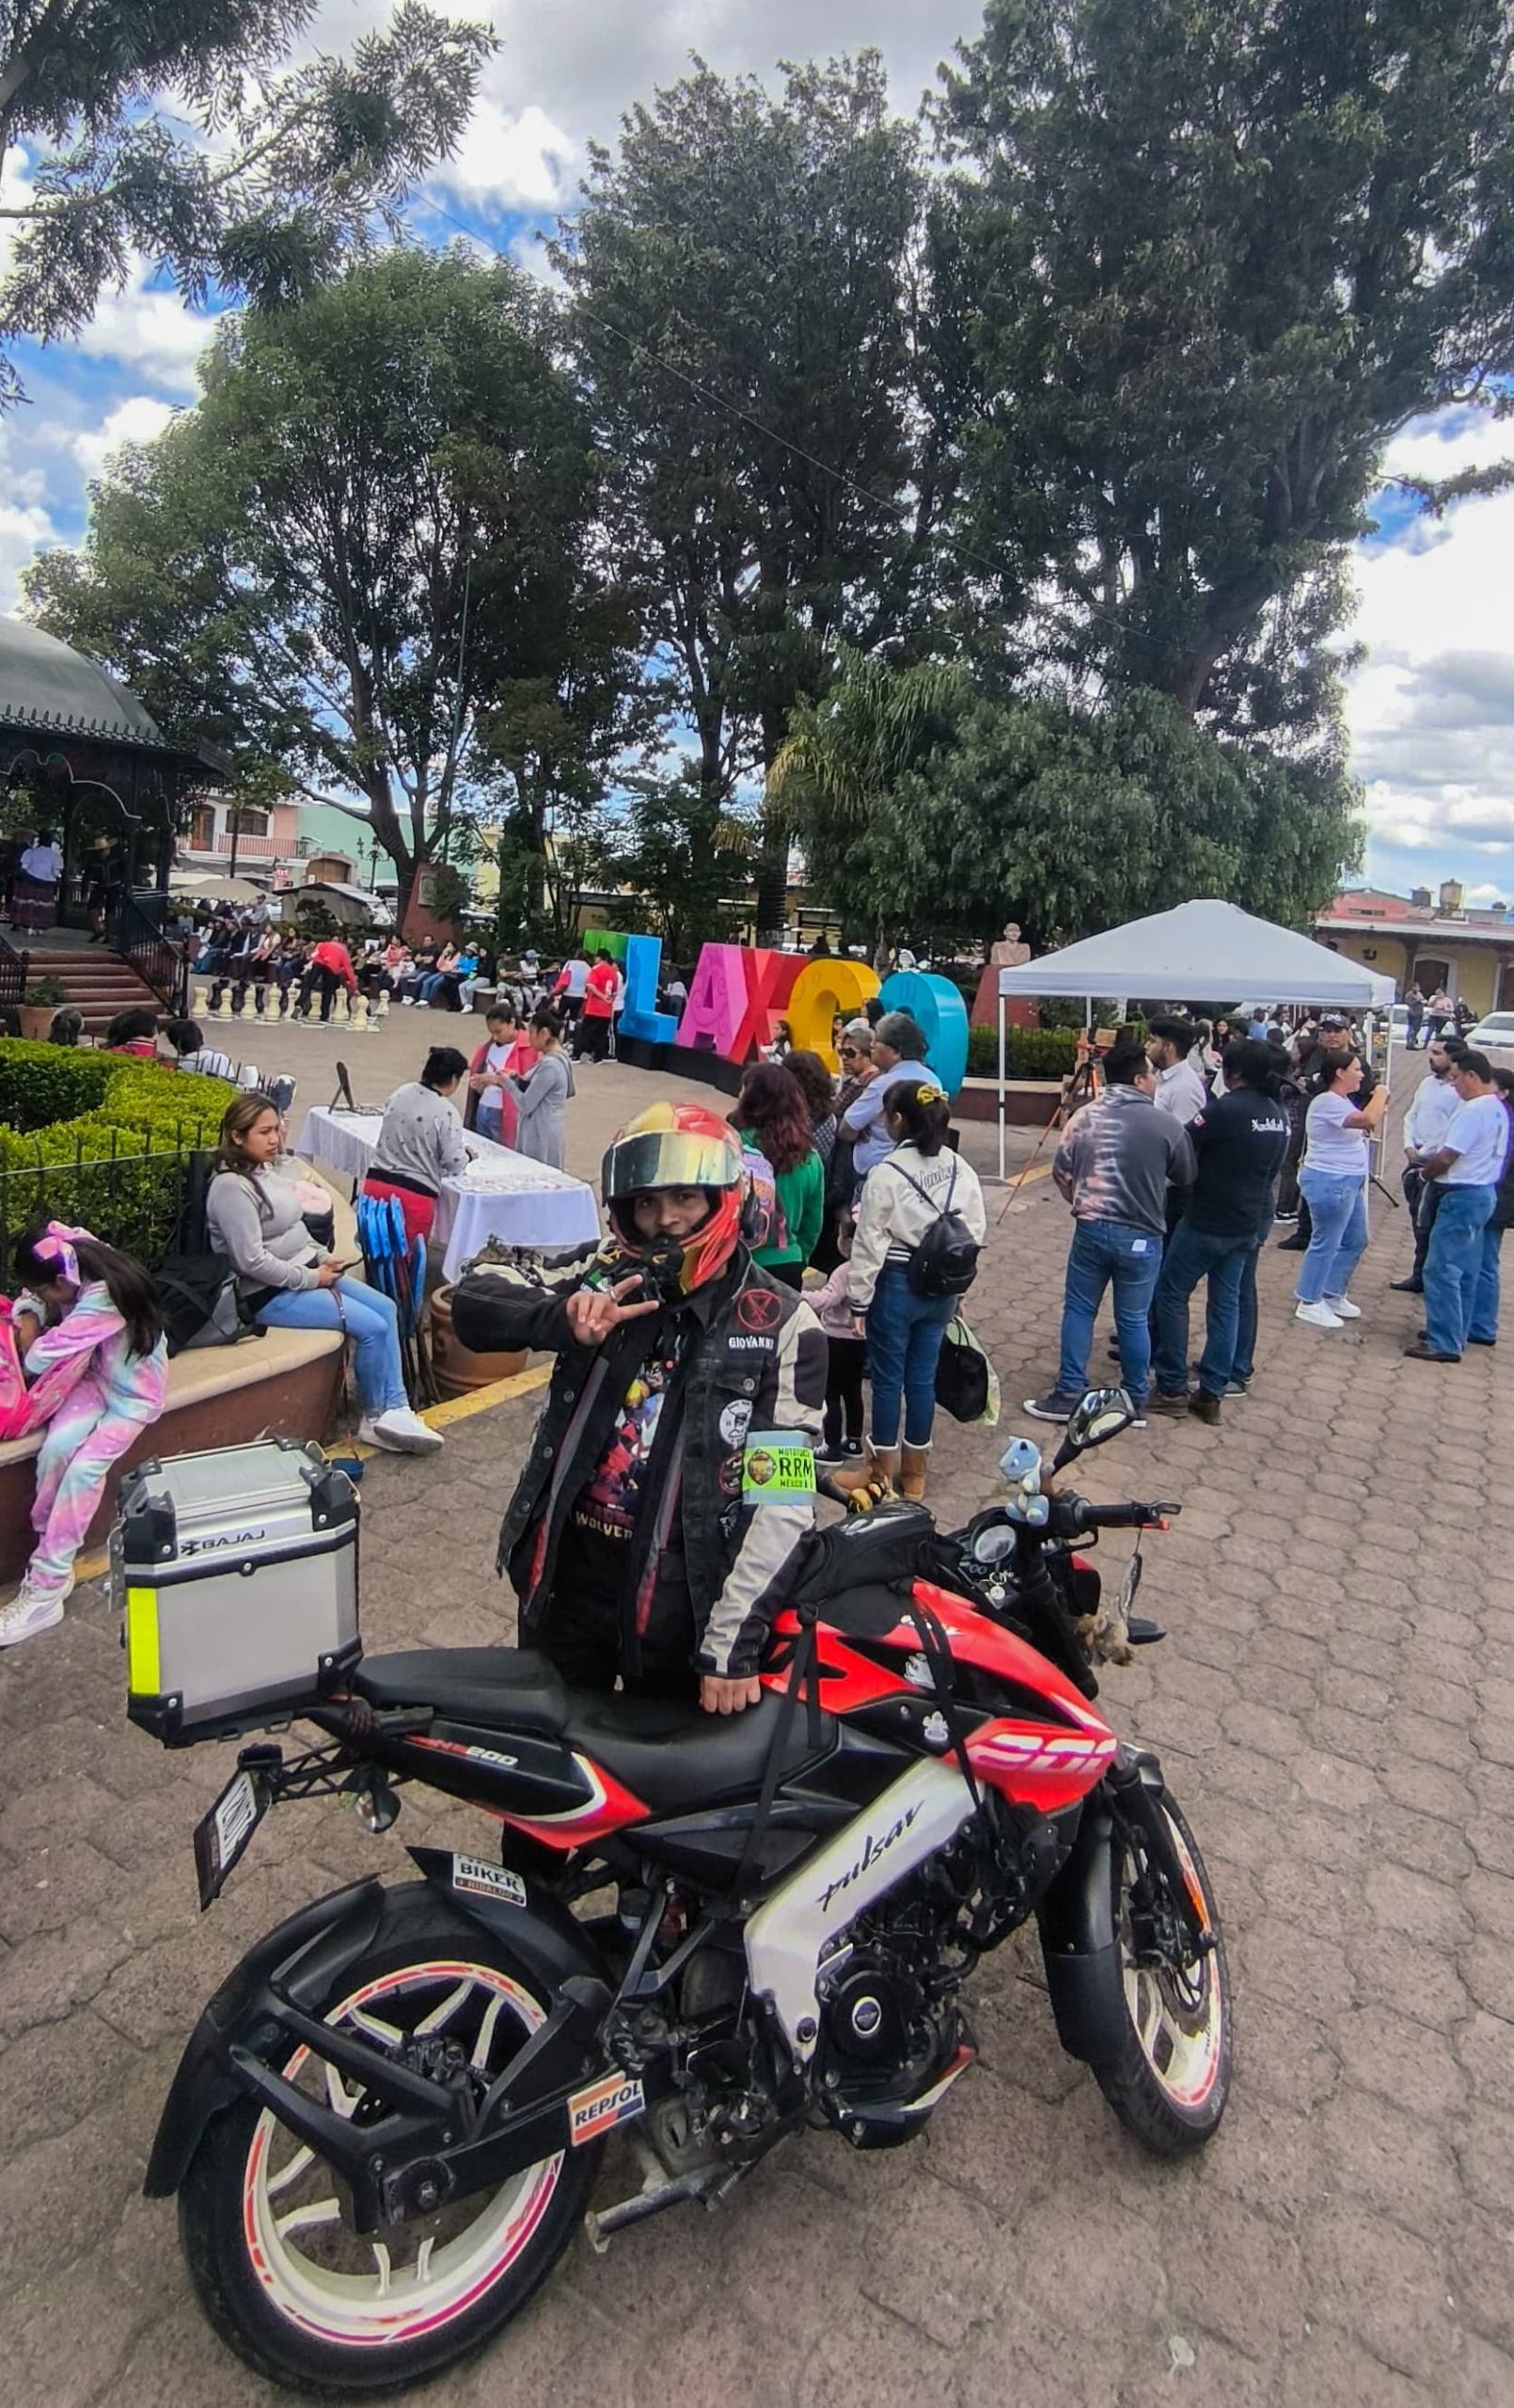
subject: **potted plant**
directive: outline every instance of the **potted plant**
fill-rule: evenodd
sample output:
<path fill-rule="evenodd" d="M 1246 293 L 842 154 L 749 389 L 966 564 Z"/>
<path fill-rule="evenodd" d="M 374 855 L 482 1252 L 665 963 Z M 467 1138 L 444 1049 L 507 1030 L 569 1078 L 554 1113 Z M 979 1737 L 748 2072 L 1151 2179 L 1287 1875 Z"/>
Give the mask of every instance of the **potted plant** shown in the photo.
<path fill-rule="evenodd" d="M 54 1012 L 67 1002 L 67 990 L 62 981 L 55 976 L 44 976 L 35 980 L 27 987 L 18 1009 L 21 1037 L 26 1039 L 44 1040 L 48 1038 Z"/>

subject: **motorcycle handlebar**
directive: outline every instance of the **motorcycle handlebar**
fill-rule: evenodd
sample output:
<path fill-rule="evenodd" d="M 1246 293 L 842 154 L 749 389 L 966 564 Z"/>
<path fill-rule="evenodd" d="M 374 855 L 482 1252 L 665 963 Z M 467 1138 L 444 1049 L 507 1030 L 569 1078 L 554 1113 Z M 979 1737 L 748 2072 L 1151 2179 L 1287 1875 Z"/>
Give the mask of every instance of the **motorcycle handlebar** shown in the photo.
<path fill-rule="evenodd" d="M 1081 1529 L 1114 1529 L 1159 1527 L 1182 1510 L 1178 1502 L 1131 1500 L 1123 1504 L 1095 1504 L 1083 1498 L 1068 1496 L 1060 1500 Z"/>

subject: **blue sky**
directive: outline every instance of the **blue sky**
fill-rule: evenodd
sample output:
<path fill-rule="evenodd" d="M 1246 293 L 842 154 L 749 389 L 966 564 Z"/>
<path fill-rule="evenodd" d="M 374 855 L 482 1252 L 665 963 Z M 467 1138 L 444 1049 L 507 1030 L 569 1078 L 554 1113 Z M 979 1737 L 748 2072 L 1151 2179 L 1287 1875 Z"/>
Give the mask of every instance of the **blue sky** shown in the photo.
<path fill-rule="evenodd" d="M 1379 534 L 1358 549 L 1356 632 L 1370 650 L 1348 697 L 1354 767 L 1367 786 L 1369 836 L 1366 875 L 1398 891 L 1457 876 L 1475 899 L 1514 901 L 1514 630 L 1507 563 L 1514 555 L 1514 494 L 1460 505 L 1433 522 L 1391 491 L 1381 499 Z M 413 220 L 425 239 L 450 239 L 452 217 L 535 270 L 543 265 L 534 232 L 572 202 L 590 139 L 613 139 L 620 111 L 682 72 L 692 49 L 721 70 L 768 70 L 775 59 L 853 50 L 872 41 L 884 50 L 897 105 L 910 108 L 975 13 L 968 0 L 557 0 L 546 9 L 536 0 L 458 1 L 456 14 L 490 14 L 501 43 L 464 145 Z M 123 293 L 109 296 L 79 342 L 21 358 L 30 404 L 0 422 L 0 609 L 15 608 L 18 571 L 39 547 L 78 541 L 85 525 L 87 483 L 121 438 L 150 436 L 195 398 L 194 359 L 213 327 L 141 274 Z M 1389 455 L 1389 471 L 1436 477 L 1514 452 L 1514 432 L 1464 410 L 1407 429 Z M 325 0 L 310 40 L 335 49 L 388 14 L 386 0 Z M 12 190 L 25 165 L 12 156 L 5 176 Z"/>

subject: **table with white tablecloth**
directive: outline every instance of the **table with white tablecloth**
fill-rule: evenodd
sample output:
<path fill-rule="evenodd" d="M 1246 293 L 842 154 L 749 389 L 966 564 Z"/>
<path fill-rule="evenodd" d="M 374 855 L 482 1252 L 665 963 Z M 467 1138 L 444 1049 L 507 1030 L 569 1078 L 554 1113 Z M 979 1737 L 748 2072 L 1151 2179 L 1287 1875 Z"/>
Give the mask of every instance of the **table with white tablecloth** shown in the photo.
<path fill-rule="evenodd" d="M 445 1248 L 442 1272 L 449 1281 L 493 1239 L 504 1246 L 540 1252 L 569 1251 L 597 1244 L 600 1233 L 599 1209 L 592 1189 L 582 1180 L 468 1131 L 464 1137 L 470 1158 L 467 1171 L 442 1183 L 433 1235 Z M 371 1169 L 382 1126 L 382 1114 L 316 1106 L 307 1112 L 295 1151 L 359 1182 Z"/>

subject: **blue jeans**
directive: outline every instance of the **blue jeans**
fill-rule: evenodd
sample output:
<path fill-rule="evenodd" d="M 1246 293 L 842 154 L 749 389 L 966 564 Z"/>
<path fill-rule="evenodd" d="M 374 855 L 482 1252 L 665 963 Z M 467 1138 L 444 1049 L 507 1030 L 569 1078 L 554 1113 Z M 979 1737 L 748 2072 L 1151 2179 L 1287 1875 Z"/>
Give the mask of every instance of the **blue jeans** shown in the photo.
<path fill-rule="evenodd" d="M 1496 1189 L 1490 1186 L 1443 1186 L 1424 1268 L 1427 1339 L 1439 1352 L 1459 1356 L 1464 1351 L 1480 1286 L 1484 1234 L 1496 1200 Z"/>
<path fill-rule="evenodd" d="M 1300 1187 L 1311 1212 L 1311 1242 L 1300 1266 L 1295 1294 L 1299 1303 L 1317 1303 L 1327 1296 L 1344 1296 L 1367 1242 L 1364 1179 L 1356 1174 L 1344 1175 L 1305 1169 L 1300 1173 Z"/>
<path fill-rule="evenodd" d="M 905 1443 L 914 1449 L 929 1446 L 934 1422 L 936 1374 L 943 1332 L 957 1309 L 957 1299 L 919 1297 L 910 1288 L 907 1271 L 894 1265 L 881 1272 L 867 1316 L 868 1360 L 872 1397 L 871 1432 L 873 1447 L 884 1451 L 899 1444 L 902 1402 Z"/>
<path fill-rule="evenodd" d="M 1260 1248 L 1253 1244 L 1248 1248 L 1240 1277 L 1235 1350 L 1230 1373 L 1231 1380 L 1249 1383 L 1254 1372 L 1254 1354 L 1258 1325 L 1257 1270 Z"/>
<path fill-rule="evenodd" d="M 1086 1387 L 1095 1318 L 1107 1287 L 1112 1284 L 1122 1380 L 1138 1408 L 1143 1405 L 1150 1386 L 1151 1352 L 1148 1315 L 1162 1259 L 1163 1239 L 1151 1231 L 1113 1220 L 1078 1220 L 1066 1265 L 1057 1394 L 1080 1398 Z"/>
<path fill-rule="evenodd" d="M 1497 1339 L 1500 1300 L 1500 1252 L 1504 1230 L 1490 1221 L 1483 1233 L 1479 1274 L 1472 1307 L 1468 1338 L 1486 1343 L 1493 1343 Z"/>
<path fill-rule="evenodd" d="M 1211 1397 L 1223 1397 L 1237 1355 L 1240 1292 L 1247 1257 L 1254 1258 L 1250 1240 L 1196 1231 L 1184 1218 L 1168 1241 L 1154 1302 L 1157 1342 L 1153 1365 L 1157 1388 L 1168 1396 L 1187 1394 L 1190 1297 L 1201 1279 L 1207 1278 L 1206 1343 L 1199 1370 L 1200 1391 Z"/>
<path fill-rule="evenodd" d="M 335 1290 L 321 1289 L 279 1291 L 258 1311 L 256 1318 L 268 1327 L 345 1330 L 353 1344 L 356 1386 L 364 1413 L 371 1417 L 408 1404 L 399 1346 L 397 1308 L 391 1299 L 362 1283 L 341 1278 Z"/>

